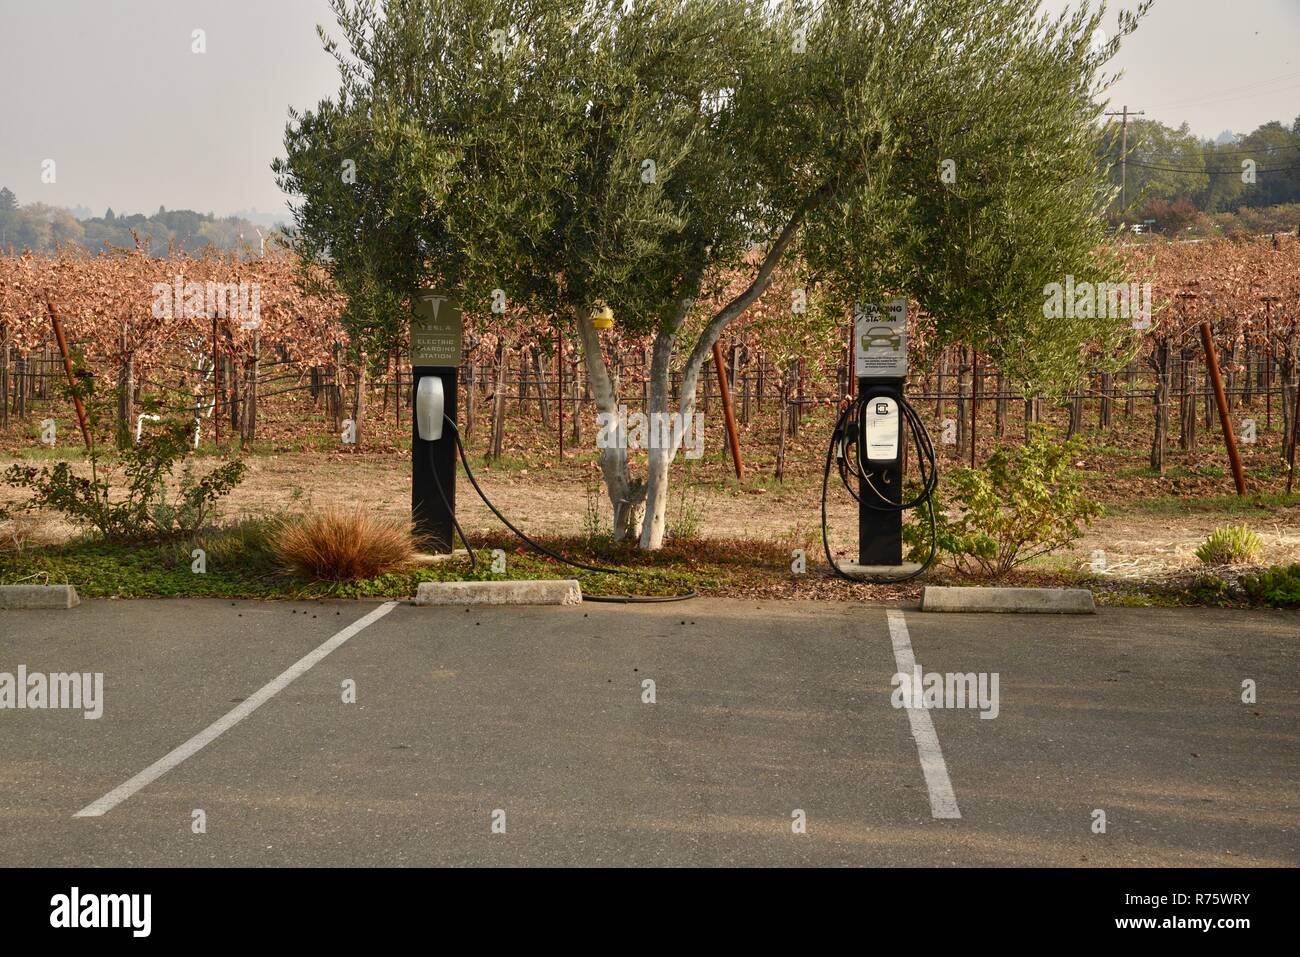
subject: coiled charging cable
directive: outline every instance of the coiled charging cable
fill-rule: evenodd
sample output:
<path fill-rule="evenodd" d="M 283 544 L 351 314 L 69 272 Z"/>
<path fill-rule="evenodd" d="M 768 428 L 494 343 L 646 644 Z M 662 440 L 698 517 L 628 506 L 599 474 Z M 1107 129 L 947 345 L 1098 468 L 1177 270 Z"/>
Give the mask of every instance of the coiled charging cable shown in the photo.
<path fill-rule="evenodd" d="M 937 558 L 937 529 L 932 497 L 938 481 L 935 452 L 928 432 L 916 409 L 900 394 L 886 394 L 898 403 L 900 414 L 913 440 L 920 479 L 920 489 L 912 499 L 893 502 L 878 488 L 862 452 L 869 402 L 887 395 L 868 391 L 856 397 L 845 406 L 836 423 L 828 450 L 824 470 L 821 509 L 822 539 L 827 560 L 836 575 L 847 580 L 891 584 L 908 581 L 922 575 Z M 862 578 L 845 573 L 833 557 L 829 544 L 827 510 L 829 478 L 833 464 L 837 467 L 841 481 L 855 501 L 862 502 L 852 480 L 857 479 L 873 493 L 863 504 L 874 510 L 885 512 L 925 508 L 930 528 L 930 546 L 928 556 L 920 568 L 903 576 Z"/>

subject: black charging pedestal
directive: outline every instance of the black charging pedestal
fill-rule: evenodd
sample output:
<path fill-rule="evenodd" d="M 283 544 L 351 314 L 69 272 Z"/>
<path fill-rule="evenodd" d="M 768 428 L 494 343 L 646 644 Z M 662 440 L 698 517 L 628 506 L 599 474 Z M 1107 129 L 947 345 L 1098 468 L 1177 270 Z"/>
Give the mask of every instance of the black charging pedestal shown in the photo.
<path fill-rule="evenodd" d="M 885 566 L 896 568 L 903 566 L 902 535 L 902 511 L 897 508 L 902 499 L 903 466 L 906 453 L 906 434 L 901 417 L 901 401 L 903 394 L 903 380 L 895 378 L 858 378 L 859 396 L 871 400 L 889 398 L 899 405 L 898 458 L 891 463 L 873 463 L 864 458 L 860 463 L 865 474 L 871 478 L 870 484 L 864 479 L 859 480 L 859 565 L 864 567 Z M 866 455 L 865 437 L 859 436 L 859 455 Z"/>
<path fill-rule="evenodd" d="M 868 456 L 868 436 L 857 435 L 858 464 L 863 476 L 859 480 L 859 554 L 857 563 L 841 563 L 837 568 L 844 576 L 886 583 L 892 580 L 914 577 L 924 569 L 921 564 L 904 560 L 902 532 L 904 491 L 903 482 L 909 449 L 907 443 L 908 423 L 903 413 L 904 379 L 893 377 L 857 377 L 859 401 L 864 403 L 867 419 L 872 415 L 875 401 L 893 399 L 898 420 L 897 447 L 896 457 L 889 461 L 872 461 Z"/>
<path fill-rule="evenodd" d="M 456 441 L 450 424 L 444 421 L 441 439 L 427 442 L 419 437 L 418 415 L 412 414 L 412 510 L 413 532 L 418 546 L 434 554 L 449 553 L 453 550 L 456 463 Z M 457 393 L 458 373 L 455 367 L 416 366 L 412 371 L 412 390 L 418 390 L 420 380 L 428 375 L 442 379 L 445 415 L 453 422 L 457 422 Z"/>

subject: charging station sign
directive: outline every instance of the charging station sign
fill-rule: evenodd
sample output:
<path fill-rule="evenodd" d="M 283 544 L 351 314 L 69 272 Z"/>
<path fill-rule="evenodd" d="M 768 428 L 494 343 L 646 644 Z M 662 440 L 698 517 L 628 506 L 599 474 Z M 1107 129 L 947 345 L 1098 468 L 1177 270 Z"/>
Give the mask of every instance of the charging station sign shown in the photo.
<path fill-rule="evenodd" d="M 437 290 L 425 289 L 417 292 L 413 298 L 413 312 L 410 329 L 410 360 L 412 366 L 459 367 L 462 359 L 462 312 L 459 304 L 448 295 Z"/>
<path fill-rule="evenodd" d="M 854 340 L 855 344 L 855 375 L 860 378 L 905 378 L 907 374 L 907 354 L 906 299 L 897 299 L 882 307 L 875 304 L 859 305 L 855 310 Z"/>

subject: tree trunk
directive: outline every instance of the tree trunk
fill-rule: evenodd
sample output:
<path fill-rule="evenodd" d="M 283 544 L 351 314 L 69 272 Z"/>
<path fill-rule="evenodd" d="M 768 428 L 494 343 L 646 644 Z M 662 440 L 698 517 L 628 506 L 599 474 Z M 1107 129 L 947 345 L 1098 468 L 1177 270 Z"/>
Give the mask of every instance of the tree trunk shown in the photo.
<path fill-rule="evenodd" d="M 14 410 L 16 417 L 21 420 L 27 417 L 27 377 L 26 373 L 27 359 L 24 354 L 19 354 L 15 361 L 15 389 Z"/>
<path fill-rule="evenodd" d="M 1203 398 L 1204 396 L 1204 428 L 1208 435 L 1213 425 L 1213 418 L 1215 411 L 1215 402 L 1212 384 L 1208 374 L 1204 378 Z"/>
<path fill-rule="evenodd" d="M 468 438 L 472 434 L 476 419 L 477 407 L 477 392 L 475 384 L 476 376 L 476 363 L 471 359 L 466 365 L 465 390 L 466 395 L 465 406 L 464 437 Z"/>
<path fill-rule="evenodd" d="M 1243 341 L 1243 393 L 1242 397 L 1243 403 L 1248 409 L 1253 407 L 1255 385 L 1256 381 L 1255 367 L 1258 363 L 1256 359 L 1252 341 L 1248 338 Z"/>
<path fill-rule="evenodd" d="M 241 443 L 250 443 L 255 440 L 256 435 L 258 394 L 259 352 L 258 332 L 253 330 L 252 353 L 247 365 L 247 375 L 245 388 L 244 409 L 241 425 Z"/>
<path fill-rule="evenodd" d="M 540 414 L 541 423 L 544 430 L 550 430 L 550 417 L 544 375 L 544 370 L 542 362 L 540 349 L 534 348 L 531 355 Z"/>
<path fill-rule="evenodd" d="M 503 451 L 503 440 L 506 406 L 505 383 L 508 370 L 509 349 L 503 339 L 498 344 L 496 355 L 496 374 L 492 399 L 492 424 L 486 456 L 489 460 L 499 459 Z"/>
<path fill-rule="evenodd" d="M 944 398 L 943 393 L 944 381 L 949 365 L 950 349 L 944 348 L 940 352 L 936 377 L 936 393 L 934 411 L 935 419 L 942 419 L 944 410 Z"/>
<path fill-rule="evenodd" d="M 616 385 L 612 380 L 601 349 L 599 334 L 591 322 L 590 309 L 576 306 L 575 312 L 581 343 L 582 356 L 587 372 L 587 385 L 598 412 L 605 423 L 598 436 L 599 458 L 604 484 L 613 510 L 612 533 L 615 541 L 624 541 L 634 535 L 636 512 L 646 493 L 645 483 L 632 480 L 628 462 L 625 422 L 620 418 Z"/>
<path fill-rule="evenodd" d="M 353 399 L 352 417 L 354 425 L 355 447 L 361 449 L 363 438 L 363 422 L 366 409 L 366 394 L 367 360 L 366 353 L 362 353 L 359 361 L 355 378 L 355 387 Z"/>
<path fill-rule="evenodd" d="M 1284 351 L 1281 360 L 1281 394 L 1283 437 L 1283 444 L 1284 450 L 1289 448 L 1291 437 L 1294 433 L 1293 420 L 1295 400 L 1295 393 L 1297 388 L 1296 377 L 1296 362 L 1289 349 Z"/>
<path fill-rule="evenodd" d="M 1113 375 L 1108 372 L 1101 372 L 1100 377 L 1100 402 L 1098 423 L 1100 430 L 1109 430 L 1111 426 L 1113 391 Z"/>
<path fill-rule="evenodd" d="M 1079 434 L 1082 428 L 1084 405 L 1084 398 L 1082 392 L 1076 392 L 1071 398 L 1069 406 L 1069 416 L 1067 430 L 1067 440 Z"/>
<path fill-rule="evenodd" d="M 1150 361 L 1155 372 L 1155 388 L 1153 410 L 1155 424 L 1150 461 L 1150 467 L 1163 477 L 1166 468 L 1168 424 L 1169 364 L 1169 345 L 1167 341 L 1162 341 L 1153 347 L 1153 354 Z"/>
<path fill-rule="evenodd" d="M 783 377 L 780 386 L 780 399 L 778 411 L 778 438 L 775 468 L 775 477 L 777 481 L 784 481 L 784 469 L 787 444 L 786 438 L 787 430 L 788 403 L 787 401 L 789 389 L 787 377 Z"/>
<path fill-rule="evenodd" d="M 1033 430 L 1032 426 L 1040 421 L 1040 401 L 1037 396 L 1029 397 L 1024 400 L 1024 441 L 1029 441 Z"/>
<path fill-rule="evenodd" d="M 739 362 L 744 370 L 742 377 L 742 386 L 741 421 L 747 428 L 750 423 L 750 399 L 751 381 L 749 360 L 750 356 L 749 349 L 747 345 L 741 350 Z"/>
<path fill-rule="evenodd" d="M 1008 389 L 1008 382 L 1004 374 L 999 371 L 996 381 L 996 387 L 998 395 L 995 406 L 995 430 L 996 438 L 1002 439 L 1005 433 L 1007 425 L 1008 405 L 1007 393 Z"/>
<path fill-rule="evenodd" d="M 649 550 L 657 549 L 662 546 L 666 528 L 668 474 L 680 435 L 664 420 L 668 413 L 671 390 L 670 365 L 676 330 L 662 329 L 656 333 L 651 352 L 651 364 L 649 380 L 648 430 L 653 437 L 647 452 L 645 511 L 641 529 L 640 547 Z"/>
<path fill-rule="evenodd" d="M 581 412 L 582 391 L 579 379 L 579 361 L 575 359 L 570 362 L 571 423 L 570 440 L 574 448 L 578 447 L 582 441 Z"/>
<path fill-rule="evenodd" d="M 7 426 L 9 419 L 9 401 L 8 397 L 9 387 L 10 339 L 8 325 L 0 322 L 0 426 Z"/>
<path fill-rule="evenodd" d="M 959 355 L 956 382 L 957 399 L 956 404 L 956 445 L 955 449 L 958 461 L 965 461 L 970 436 L 969 427 L 968 389 L 969 385 L 967 377 L 971 367 L 967 347 L 961 347 Z"/>
<path fill-rule="evenodd" d="M 117 387 L 116 445 L 120 449 L 130 448 L 133 439 L 132 424 L 134 417 L 133 401 L 134 391 L 134 357 L 129 348 L 126 326 L 123 325 L 121 335 L 121 357 Z"/>
<path fill-rule="evenodd" d="M 1196 392 L 1196 376 L 1191 362 L 1184 356 L 1182 363 L 1182 386 L 1180 400 L 1180 429 L 1179 448 L 1186 451 L 1195 450 L 1197 437 Z"/>
<path fill-rule="evenodd" d="M 238 432 L 242 435 L 240 424 L 242 407 L 240 381 L 240 371 L 235 361 L 232 353 L 228 353 L 224 364 L 228 380 L 227 394 L 229 405 L 230 427 L 232 434 Z"/>

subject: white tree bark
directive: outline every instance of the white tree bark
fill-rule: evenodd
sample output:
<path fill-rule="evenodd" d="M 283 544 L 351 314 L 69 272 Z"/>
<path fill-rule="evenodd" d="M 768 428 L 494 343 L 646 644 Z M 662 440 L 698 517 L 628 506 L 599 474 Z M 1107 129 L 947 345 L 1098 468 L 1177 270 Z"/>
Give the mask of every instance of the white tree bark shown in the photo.
<path fill-rule="evenodd" d="M 666 448 L 650 448 L 647 474 L 646 507 L 639 544 L 642 549 L 652 550 L 662 547 L 665 531 L 670 466 L 694 413 L 697 387 L 701 371 L 723 329 L 759 298 L 770 282 L 776 267 L 802 224 L 803 216 L 801 212 L 789 222 L 769 248 L 754 279 L 746 289 L 713 316 L 695 343 L 684 370 L 677 398 L 679 415 L 671 434 L 671 441 Z M 652 362 L 650 407 L 652 411 L 667 412 L 670 387 L 670 366 L 677 335 L 692 305 L 692 299 L 682 300 L 671 324 L 656 335 Z"/>
<path fill-rule="evenodd" d="M 632 533 L 636 511 L 645 498 L 646 488 L 642 481 L 632 479 L 628 461 L 625 423 L 619 415 L 617 385 L 610 377 L 601 348 L 599 334 L 592 323 L 589 307 L 577 307 L 575 311 L 590 390 L 598 412 L 611 416 L 615 425 L 605 433 L 610 440 L 599 451 L 600 468 L 613 511 L 612 532 L 615 541 L 623 541 Z"/>
<path fill-rule="evenodd" d="M 646 483 L 646 505 L 639 543 L 641 549 L 658 549 L 662 546 L 666 530 L 666 517 L 669 468 L 682 438 L 684 419 L 669 431 L 662 426 L 669 412 L 671 359 L 677 333 L 689 309 L 688 301 L 681 305 L 672 325 L 658 332 L 653 344 L 647 414 L 649 434 L 653 437 L 649 447 Z"/>

